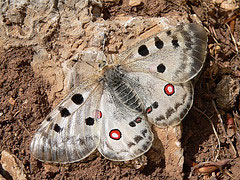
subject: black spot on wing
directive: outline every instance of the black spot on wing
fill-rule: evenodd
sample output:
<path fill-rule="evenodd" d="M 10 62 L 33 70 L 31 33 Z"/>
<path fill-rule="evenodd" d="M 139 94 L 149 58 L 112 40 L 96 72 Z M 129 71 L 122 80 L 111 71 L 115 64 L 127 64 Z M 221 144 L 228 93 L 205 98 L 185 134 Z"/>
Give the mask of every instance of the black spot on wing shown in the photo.
<path fill-rule="evenodd" d="M 152 105 L 153 108 L 155 109 L 159 108 L 157 107 L 159 106 L 157 101 L 155 101 Z"/>
<path fill-rule="evenodd" d="M 63 129 L 57 124 L 55 124 L 53 128 L 54 131 L 58 133 Z"/>
<path fill-rule="evenodd" d="M 163 41 L 161 40 L 157 37 L 154 38 L 155 42 L 155 46 L 159 49 L 162 49 L 164 45 Z"/>
<path fill-rule="evenodd" d="M 177 39 L 173 39 L 172 42 L 172 46 L 173 44 L 174 48 L 178 48 L 180 46 Z"/>
<path fill-rule="evenodd" d="M 166 31 L 166 33 L 169 37 L 172 33 L 171 30 L 167 30 L 169 31 Z"/>
<path fill-rule="evenodd" d="M 83 103 L 84 99 L 82 95 L 83 94 L 74 94 L 71 98 L 72 101 L 77 105 L 79 105 Z"/>
<path fill-rule="evenodd" d="M 146 138 L 147 129 L 142 130 L 141 132 L 144 138 L 145 136 Z"/>
<path fill-rule="evenodd" d="M 138 49 L 138 53 L 142 56 L 147 56 L 149 53 L 149 51 L 146 45 L 141 45 Z"/>
<path fill-rule="evenodd" d="M 134 137 L 134 141 L 137 143 L 139 143 L 139 140 L 140 142 L 143 138 L 144 137 L 138 135 Z"/>
<path fill-rule="evenodd" d="M 166 68 L 162 63 L 158 65 L 157 68 L 157 72 L 161 73 L 165 72 Z"/>
<path fill-rule="evenodd" d="M 174 106 L 175 110 L 176 110 L 182 105 L 184 104 L 182 103 L 176 103 Z"/>
<path fill-rule="evenodd" d="M 94 119 L 91 117 L 89 117 L 85 119 L 86 125 L 90 126 L 94 125 Z"/>
<path fill-rule="evenodd" d="M 172 108 L 169 108 L 166 113 L 166 117 L 167 119 L 176 111 Z"/>
<path fill-rule="evenodd" d="M 136 125 L 134 121 L 130 121 L 132 122 L 129 122 L 129 126 L 133 127 L 137 126 Z"/>
<path fill-rule="evenodd" d="M 59 107 L 59 112 L 60 110 L 61 117 L 66 117 L 70 115 L 71 115 L 67 108 L 61 107 Z"/>
<path fill-rule="evenodd" d="M 135 143 L 131 142 L 130 141 L 127 145 L 130 149 L 131 147 L 137 145 Z"/>
<path fill-rule="evenodd" d="M 160 121 L 165 120 L 165 117 L 162 115 L 161 115 L 155 119 L 157 120 L 155 121 Z"/>
<path fill-rule="evenodd" d="M 50 116 L 45 120 L 49 122 L 52 121 L 52 117 Z"/>

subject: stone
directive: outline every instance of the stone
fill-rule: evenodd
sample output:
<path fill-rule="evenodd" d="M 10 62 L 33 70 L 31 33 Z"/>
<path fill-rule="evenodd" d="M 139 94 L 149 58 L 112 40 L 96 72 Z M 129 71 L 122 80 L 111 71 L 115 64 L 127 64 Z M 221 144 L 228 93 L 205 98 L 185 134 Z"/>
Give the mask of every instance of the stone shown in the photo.
<path fill-rule="evenodd" d="M 133 7 L 138 6 L 144 2 L 141 0 L 129 0 L 129 6 Z"/>
<path fill-rule="evenodd" d="M 104 2 L 109 3 L 109 2 L 112 3 L 118 4 L 120 0 L 103 0 Z"/>
<path fill-rule="evenodd" d="M 4 171 L 5 172 L 0 172 L 0 173 L 8 179 L 10 175 L 13 180 L 27 180 L 27 179 L 26 175 L 24 171 L 25 171 L 23 163 L 14 155 L 4 150 L 4 151 L 1 152 L 1 158 L 0 162 L 2 167 Z"/>
<path fill-rule="evenodd" d="M 217 85 L 215 89 L 215 95 L 217 96 L 216 101 L 217 106 L 221 109 L 225 111 L 229 111 L 233 109 L 235 107 L 240 88 L 239 80 L 236 78 L 232 78 L 232 77 L 228 75 L 224 75 L 222 79 Z"/>
<path fill-rule="evenodd" d="M 239 3 L 236 2 L 238 1 L 232 0 L 213 0 L 212 2 L 216 4 L 220 4 L 220 6 L 223 10 L 228 11 L 233 11 L 239 8 Z"/>
<path fill-rule="evenodd" d="M 183 148 L 181 147 L 182 129 L 181 124 L 178 125 L 173 127 L 171 127 L 171 126 L 167 128 L 159 128 L 153 125 L 153 129 L 155 133 L 155 138 L 158 138 L 161 143 L 153 144 L 153 148 L 157 148 L 162 147 L 158 154 L 163 160 L 164 158 L 165 165 L 165 169 L 166 171 L 172 179 L 183 179 L 183 173 L 182 175 L 184 161 Z"/>

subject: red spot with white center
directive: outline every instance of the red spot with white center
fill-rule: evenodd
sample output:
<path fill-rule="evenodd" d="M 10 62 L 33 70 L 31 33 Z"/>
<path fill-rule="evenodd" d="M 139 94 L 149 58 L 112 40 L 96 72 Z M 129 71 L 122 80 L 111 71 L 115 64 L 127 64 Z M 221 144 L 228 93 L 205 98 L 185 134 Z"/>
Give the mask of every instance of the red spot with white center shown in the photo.
<path fill-rule="evenodd" d="M 102 118 L 102 112 L 98 110 L 96 110 L 95 113 L 95 118 L 98 119 Z"/>
<path fill-rule="evenodd" d="M 171 84 L 167 84 L 166 86 L 165 84 L 164 91 L 168 96 L 169 96 L 173 95 L 175 93 L 175 89 L 173 85 Z"/>
<path fill-rule="evenodd" d="M 118 129 L 115 129 L 111 130 L 109 134 L 110 138 L 114 139 L 115 140 L 119 140 L 121 137 L 121 133 Z"/>

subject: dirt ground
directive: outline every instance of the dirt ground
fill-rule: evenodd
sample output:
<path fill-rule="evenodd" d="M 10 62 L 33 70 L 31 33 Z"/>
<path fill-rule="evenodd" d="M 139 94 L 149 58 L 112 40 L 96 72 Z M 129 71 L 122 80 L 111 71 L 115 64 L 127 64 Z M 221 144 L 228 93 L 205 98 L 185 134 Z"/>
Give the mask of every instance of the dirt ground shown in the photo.
<path fill-rule="evenodd" d="M 222 179 L 239 179 L 240 173 L 240 160 L 238 156 L 240 139 L 240 130 L 238 124 L 240 124 L 240 118 L 236 117 L 239 112 L 239 94 L 233 94 L 234 99 L 231 106 L 225 101 L 225 107 L 217 102 L 219 95 L 216 91 L 217 86 L 225 76 L 229 76 L 234 80 L 238 81 L 240 74 L 240 59 L 238 52 L 240 49 L 240 16 L 239 9 L 226 11 L 220 4 L 214 4 L 213 1 L 204 0 L 200 1 L 185 0 L 177 1 L 164 1 L 152 0 L 146 1 L 135 7 L 129 7 L 129 0 L 122 0 L 117 3 L 111 2 L 104 3 L 104 19 L 112 19 L 120 14 L 135 16 L 161 17 L 167 14 L 196 14 L 200 20 L 209 32 L 209 45 L 206 65 L 202 72 L 201 76 L 195 81 L 195 95 L 194 104 L 188 115 L 183 121 L 183 134 L 182 145 L 184 149 L 185 162 L 184 169 L 184 178 L 188 179 L 191 173 L 191 168 L 195 167 L 195 171 L 192 175 L 191 179 L 207 179 L 211 178 Z M 30 156 L 29 145 L 32 136 L 39 125 L 50 111 L 52 107 L 48 100 L 46 92 L 49 90 L 49 84 L 41 77 L 35 75 L 30 65 L 34 51 L 32 48 L 20 47 L 18 48 L 10 48 L 6 51 L 0 50 L 0 144 L 1 142 L 0 151 L 6 150 L 15 155 L 23 164 L 27 175 L 29 179 L 174 179 L 165 172 L 163 162 L 149 162 L 143 169 L 139 170 L 120 166 L 99 156 L 95 157 L 91 160 L 80 163 L 65 165 L 48 166 Z M 211 161 L 213 164 L 206 166 L 205 169 L 198 168 L 197 164 Z M 211 122 L 215 127 L 218 137 L 218 139 L 215 134 Z M 214 164 L 216 157 L 221 163 Z M 204 175 L 198 171 L 210 172 Z M 228 135 L 227 139 L 225 131 Z M 226 164 L 224 160 L 228 160 Z"/>

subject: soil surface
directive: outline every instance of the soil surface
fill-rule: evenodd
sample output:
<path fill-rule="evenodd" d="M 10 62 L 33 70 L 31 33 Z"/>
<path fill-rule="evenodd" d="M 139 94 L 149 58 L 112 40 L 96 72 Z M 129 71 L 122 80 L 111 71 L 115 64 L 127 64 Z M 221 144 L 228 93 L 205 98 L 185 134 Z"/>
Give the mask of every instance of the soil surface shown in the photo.
<path fill-rule="evenodd" d="M 240 148 L 239 143 L 240 139 L 238 125 L 240 120 L 236 115 L 239 111 L 239 94 L 236 95 L 236 100 L 232 107 L 221 109 L 218 103 L 214 109 L 215 102 L 218 96 L 214 91 L 226 74 L 234 79 L 239 79 L 240 73 L 240 58 L 237 53 L 240 49 L 240 28 L 239 9 L 234 11 L 227 11 L 222 7 L 206 0 L 198 1 L 185 0 L 177 1 L 163 1 L 153 0 L 145 1 L 136 7 L 129 7 L 129 0 L 123 0 L 116 3 L 110 2 L 104 3 L 104 19 L 112 19 L 121 14 L 125 15 L 149 17 L 163 17 L 167 14 L 189 14 L 189 16 L 196 14 L 199 19 L 209 32 L 209 41 L 207 61 L 200 77 L 195 82 L 195 97 L 193 107 L 187 116 L 183 121 L 183 134 L 182 145 L 184 149 L 185 162 L 184 169 L 184 177 L 187 178 L 192 174 L 191 179 L 207 179 L 214 176 L 218 179 L 231 179 L 230 176 L 237 180 L 240 175 L 240 161 L 238 154 Z M 49 166 L 37 160 L 30 156 L 29 145 L 32 136 L 39 125 L 50 111 L 52 107 L 48 100 L 46 92 L 49 90 L 49 84 L 41 77 L 35 75 L 31 67 L 31 63 L 34 50 L 29 47 L 20 47 L 18 48 L 10 48 L 6 51 L 0 50 L 0 143 L 1 141 L 0 152 L 6 150 L 15 155 L 23 163 L 27 176 L 31 179 L 174 179 L 165 172 L 163 163 L 149 162 L 142 170 L 137 170 L 130 167 L 124 167 L 107 160 L 100 156 L 96 156 L 92 160 L 66 165 Z M 205 167 L 207 173 L 205 174 L 198 172 L 204 170 L 195 165 L 206 162 L 214 163 Z M 217 158 L 221 162 L 228 160 L 227 163 L 214 164 Z M 214 125 L 218 138 L 216 137 L 211 123 Z M 195 167 L 195 171 L 192 173 L 191 168 Z M 215 171 L 211 172 L 212 167 L 218 167 L 213 170 Z M 227 132 L 229 139 L 224 133 Z M 235 119 L 234 124 L 231 119 Z"/>

